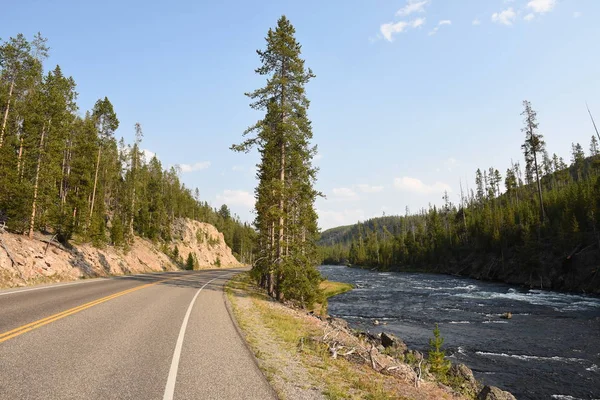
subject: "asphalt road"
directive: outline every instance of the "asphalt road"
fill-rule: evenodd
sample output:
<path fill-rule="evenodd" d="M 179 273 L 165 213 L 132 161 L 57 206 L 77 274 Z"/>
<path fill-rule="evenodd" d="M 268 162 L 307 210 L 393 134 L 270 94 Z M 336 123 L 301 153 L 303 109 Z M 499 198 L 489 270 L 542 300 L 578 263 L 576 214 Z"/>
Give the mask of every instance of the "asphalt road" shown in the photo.
<path fill-rule="evenodd" d="M 132 276 L 0 291 L 0 399 L 266 399 L 275 399 L 274 394 L 237 332 L 224 303 L 223 284 L 236 270 L 208 270 Z"/>

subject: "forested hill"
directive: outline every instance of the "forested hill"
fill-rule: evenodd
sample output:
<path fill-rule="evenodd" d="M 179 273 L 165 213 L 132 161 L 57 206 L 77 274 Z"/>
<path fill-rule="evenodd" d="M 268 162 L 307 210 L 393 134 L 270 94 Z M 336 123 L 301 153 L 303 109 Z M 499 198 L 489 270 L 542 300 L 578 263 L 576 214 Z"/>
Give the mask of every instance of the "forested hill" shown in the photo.
<path fill-rule="evenodd" d="M 323 262 L 358 265 L 381 269 L 422 270 L 457 274 L 484 279 L 498 280 L 538 287 L 600 293 L 600 153 L 596 136 L 592 136 L 587 158 L 581 144 L 572 144 L 570 165 L 556 155 L 550 156 L 546 153 L 543 138 L 538 132 L 536 116 L 529 103 L 525 101 L 524 122 L 524 140 L 525 167 L 523 172 L 519 163 L 514 163 L 503 176 L 495 167 L 476 171 L 476 188 L 469 193 L 460 193 L 459 203 L 453 203 L 447 194 L 443 197 L 444 203 L 441 207 L 434 206 L 411 215 L 375 218 L 358 224 L 331 229 L 322 233 L 320 243 Z"/>
<path fill-rule="evenodd" d="M 185 217 L 214 225 L 224 234 L 227 243 L 242 262 L 251 258 L 254 230 L 231 215 L 226 205 L 216 210 L 200 199 L 198 187 L 193 191 L 180 181 L 176 167 L 165 169 L 157 157 L 145 158 L 141 146 L 143 135 L 141 124 L 129 127 L 135 135 L 135 143 L 129 144 L 115 138 L 115 132 L 119 126 L 117 114 L 108 98 L 99 99 L 91 110 L 83 112 L 78 108 L 76 86 L 73 78 L 65 76 L 58 65 L 45 73 L 43 64 L 48 56 L 46 41 L 39 33 L 30 42 L 21 34 L 0 43 L 0 226 L 5 224 L 8 231 L 31 235 L 38 230 L 53 234 L 63 245 L 74 239 L 100 246 L 108 245 L 125 246 L 137 235 L 157 241 L 170 239 L 172 225 L 176 219 Z"/>

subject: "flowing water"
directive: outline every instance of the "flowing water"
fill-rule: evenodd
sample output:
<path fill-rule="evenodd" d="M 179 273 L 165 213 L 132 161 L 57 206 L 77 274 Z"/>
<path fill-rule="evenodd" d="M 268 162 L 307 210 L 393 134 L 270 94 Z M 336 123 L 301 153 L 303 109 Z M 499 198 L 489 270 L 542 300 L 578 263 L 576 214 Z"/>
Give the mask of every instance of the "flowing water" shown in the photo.
<path fill-rule="evenodd" d="M 355 284 L 357 289 L 329 299 L 329 314 L 346 319 L 352 327 L 376 333 L 383 331 L 392 332 L 405 341 L 410 348 L 426 351 L 435 323 L 439 323 L 447 354 L 453 362 L 462 362 L 472 369 L 477 379 L 511 392 L 519 399 L 600 399 L 600 297 L 525 289 L 513 286 L 442 275 L 415 273 L 384 273 L 337 266 L 323 266 L 319 269 L 327 279 Z M 512 318 L 507 320 L 500 317 L 504 312 L 512 312 Z M 373 320 L 379 320 L 382 324 L 374 327 Z"/>

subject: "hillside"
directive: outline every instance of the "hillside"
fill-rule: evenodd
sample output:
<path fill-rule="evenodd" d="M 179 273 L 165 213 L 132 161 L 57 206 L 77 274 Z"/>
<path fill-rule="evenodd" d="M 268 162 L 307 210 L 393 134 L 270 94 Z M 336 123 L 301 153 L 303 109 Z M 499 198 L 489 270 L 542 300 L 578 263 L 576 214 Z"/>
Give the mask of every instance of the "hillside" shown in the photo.
<path fill-rule="evenodd" d="M 180 269 L 191 252 L 196 261 L 195 269 L 226 267 L 235 267 L 241 265 L 235 258 L 224 240 L 224 236 L 212 225 L 186 219 L 179 219 L 172 225 L 172 241 L 159 247 L 147 239 L 136 237 L 133 243 L 126 248 L 110 246 L 97 248 L 89 244 L 77 244 L 67 248 L 56 242 L 48 243 L 48 237 L 38 233 L 31 239 L 26 236 L 4 232 L 0 237 L 5 247 L 0 248 L 0 287 L 10 287 L 97 277 L 152 272 L 171 271 Z M 177 247 L 180 260 L 173 260 L 173 251 Z"/>
<path fill-rule="evenodd" d="M 331 264 L 350 264 L 386 270 L 417 270 L 454 274 L 488 280 L 494 280 L 540 288 L 600 293 L 600 156 L 593 145 L 590 152 L 595 155 L 585 158 L 579 145 L 573 145 L 572 164 L 568 167 L 561 159 L 545 154 L 539 191 L 531 165 L 522 173 L 518 164 L 507 170 L 505 180 L 494 167 L 486 171 L 477 170 L 476 190 L 461 195 L 459 204 L 454 203 L 446 196 L 442 207 L 432 206 L 413 215 L 375 218 L 353 225 L 334 228 L 323 232 L 319 243 L 323 262 Z M 505 191 L 499 190 L 504 181 Z M 544 200 L 540 208 L 540 197 Z"/>

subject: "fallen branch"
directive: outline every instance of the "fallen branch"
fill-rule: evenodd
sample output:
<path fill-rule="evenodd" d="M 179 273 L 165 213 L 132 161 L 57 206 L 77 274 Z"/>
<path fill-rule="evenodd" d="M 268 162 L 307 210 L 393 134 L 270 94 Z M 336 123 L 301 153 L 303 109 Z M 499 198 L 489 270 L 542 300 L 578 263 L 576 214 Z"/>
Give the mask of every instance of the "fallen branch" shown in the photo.
<path fill-rule="evenodd" d="M 47 243 L 46 247 L 45 248 L 44 254 L 46 254 L 49 246 L 53 241 L 56 238 L 57 234 L 55 234 L 50 240 L 46 241 L 47 240 L 41 240 Z"/>
<path fill-rule="evenodd" d="M 13 267 L 16 263 L 10 252 L 7 247 L 2 238 L 0 238 L 0 244 L 3 248 L 7 254 L 9 258 L 12 263 L 12 265 Z"/>
<path fill-rule="evenodd" d="M 421 357 L 418 364 L 417 368 L 417 373 L 415 377 L 415 387 L 418 388 L 421 380 L 422 370 L 421 366 L 423 361 L 423 357 Z"/>

